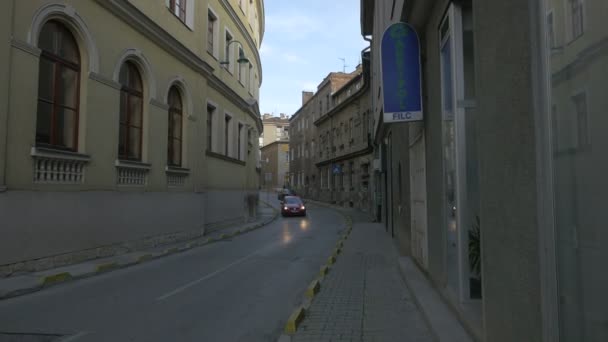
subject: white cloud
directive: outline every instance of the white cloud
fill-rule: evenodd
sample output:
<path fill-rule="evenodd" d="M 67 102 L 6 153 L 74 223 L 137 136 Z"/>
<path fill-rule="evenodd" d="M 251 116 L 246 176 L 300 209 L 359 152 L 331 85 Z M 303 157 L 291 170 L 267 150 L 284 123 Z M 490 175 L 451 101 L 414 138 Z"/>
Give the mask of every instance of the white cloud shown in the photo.
<path fill-rule="evenodd" d="M 266 31 L 279 32 L 282 34 L 284 39 L 294 40 L 295 39 L 302 39 L 307 37 L 311 34 L 317 32 L 322 32 L 323 30 L 322 26 L 318 20 L 309 16 L 301 14 L 295 14 L 281 13 L 277 15 L 266 15 L 265 21 L 266 23 Z"/>
<path fill-rule="evenodd" d="M 272 56 L 274 52 L 274 48 L 266 43 L 264 42 L 263 42 L 260 48 L 260 54 L 267 57 L 270 56 Z"/>
<path fill-rule="evenodd" d="M 282 55 L 285 61 L 292 63 L 307 64 L 306 60 L 305 60 L 297 55 L 290 53 L 283 53 L 283 55 Z"/>

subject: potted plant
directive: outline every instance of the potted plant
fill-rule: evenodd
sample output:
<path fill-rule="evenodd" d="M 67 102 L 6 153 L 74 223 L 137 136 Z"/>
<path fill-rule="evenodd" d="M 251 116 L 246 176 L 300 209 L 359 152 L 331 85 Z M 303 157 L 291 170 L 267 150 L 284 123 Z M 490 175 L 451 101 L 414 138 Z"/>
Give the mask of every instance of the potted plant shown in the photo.
<path fill-rule="evenodd" d="M 476 215 L 472 227 L 468 233 L 468 248 L 470 272 L 470 294 L 471 298 L 481 298 L 481 258 L 480 228 L 480 219 L 479 215 Z"/>

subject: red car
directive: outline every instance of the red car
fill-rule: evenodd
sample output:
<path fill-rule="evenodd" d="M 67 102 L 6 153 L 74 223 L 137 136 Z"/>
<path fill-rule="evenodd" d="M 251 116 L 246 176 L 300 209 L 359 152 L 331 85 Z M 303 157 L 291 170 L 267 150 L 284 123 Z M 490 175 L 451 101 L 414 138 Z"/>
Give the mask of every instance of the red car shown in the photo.
<path fill-rule="evenodd" d="M 285 196 L 281 204 L 281 210 L 282 216 L 306 216 L 306 208 L 303 202 L 300 197 L 294 196 Z"/>

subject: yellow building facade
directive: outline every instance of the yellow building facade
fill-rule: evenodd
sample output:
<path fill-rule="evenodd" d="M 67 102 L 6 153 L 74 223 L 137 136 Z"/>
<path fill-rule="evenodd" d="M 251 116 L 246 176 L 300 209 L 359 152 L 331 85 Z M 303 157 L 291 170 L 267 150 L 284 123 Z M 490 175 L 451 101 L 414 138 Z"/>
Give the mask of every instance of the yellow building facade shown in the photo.
<path fill-rule="evenodd" d="M 254 218 L 259 183 L 258 138 L 263 128 L 258 107 L 262 70 L 259 50 L 264 30 L 264 4 L 262 0 L 122 0 L 24 1 L 8 0 L 1 16 L 0 32 L 6 45 L 0 52 L 0 159 L 0 213 L 3 237 L 0 243 L 0 276 L 23 270 L 41 269 L 127 251 L 143 243 L 153 245 L 200 236 L 208 229 Z"/>

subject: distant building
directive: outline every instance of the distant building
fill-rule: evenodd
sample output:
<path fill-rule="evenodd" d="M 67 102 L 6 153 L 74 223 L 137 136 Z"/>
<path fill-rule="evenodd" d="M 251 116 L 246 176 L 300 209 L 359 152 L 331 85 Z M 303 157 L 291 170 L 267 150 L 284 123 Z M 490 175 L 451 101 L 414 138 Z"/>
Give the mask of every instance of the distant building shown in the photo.
<path fill-rule="evenodd" d="M 289 179 L 291 186 L 304 197 L 362 209 L 366 211 L 370 211 L 369 190 L 369 173 L 372 149 L 368 139 L 369 127 L 369 106 L 367 81 L 369 77 L 367 61 L 351 73 L 332 72 L 319 85 L 316 93 L 304 91 L 302 95 L 302 106 L 291 118 L 292 135 L 290 140 L 291 158 Z"/>
<path fill-rule="evenodd" d="M 276 141 L 289 141 L 289 120 L 285 114 L 281 113 L 279 117 L 272 116 L 271 114 L 265 113 L 262 118 L 263 127 L 263 131 L 259 138 L 259 142 L 260 148 Z"/>
<path fill-rule="evenodd" d="M 313 153 L 319 181 L 311 184 L 314 198 L 327 202 L 359 209 L 366 212 L 371 212 L 370 187 L 370 177 L 372 158 L 372 147 L 369 137 L 369 122 L 370 116 L 369 93 L 369 65 L 366 58 L 364 65 L 358 70 L 358 74 L 342 87 L 331 95 L 332 106 L 329 110 L 314 121 L 317 134 L 315 138 L 317 144 L 311 143 L 311 149 Z M 369 53 L 365 53 L 365 57 L 369 58 Z"/>
<path fill-rule="evenodd" d="M 289 142 L 285 141 L 275 141 L 261 148 L 261 157 L 263 161 L 261 173 L 262 177 L 260 186 L 265 190 L 278 189 L 282 188 L 287 185 L 287 177 L 289 170 Z"/>

